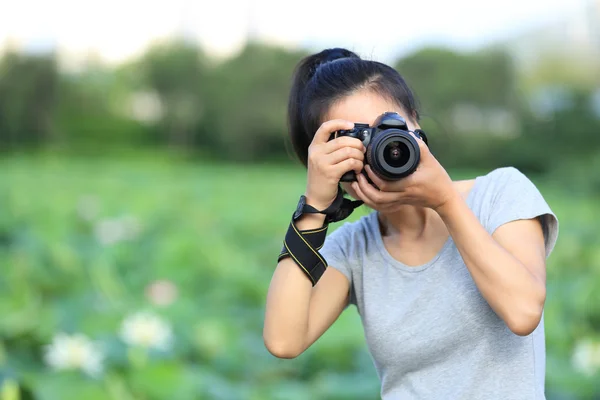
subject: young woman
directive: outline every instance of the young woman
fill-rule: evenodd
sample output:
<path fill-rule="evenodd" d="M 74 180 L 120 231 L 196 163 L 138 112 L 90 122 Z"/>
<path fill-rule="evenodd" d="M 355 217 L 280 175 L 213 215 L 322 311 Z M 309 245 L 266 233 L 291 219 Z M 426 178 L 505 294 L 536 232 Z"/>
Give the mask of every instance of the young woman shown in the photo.
<path fill-rule="evenodd" d="M 381 382 L 382 399 L 544 399 L 545 353 L 543 314 L 545 299 L 545 261 L 555 245 L 558 233 L 557 219 L 534 184 L 516 168 L 500 168 L 471 180 L 453 181 L 419 136 L 415 135 L 421 155 L 417 170 L 407 177 L 391 182 L 378 177 L 365 161 L 363 142 L 349 137 L 329 138 L 334 131 L 353 128 L 355 122 L 371 124 L 384 112 L 395 112 L 404 117 L 411 132 L 419 128 L 419 114 L 413 94 L 399 73 L 383 63 L 364 60 L 346 49 L 329 49 L 303 59 L 296 70 L 289 102 L 289 129 L 295 151 L 308 170 L 305 202 L 319 211 L 328 208 L 336 198 L 340 177 L 348 171 L 356 171 L 357 182 L 341 183 L 346 192 L 375 211 L 353 223 L 345 223 L 327 237 L 319 252 L 328 265 L 319 280 L 314 283 L 291 257 L 281 258 L 274 273 L 268 293 L 263 337 L 268 351 L 280 358 L 295 358 L 316 341 L 350 303 L 356 306 L 361 317 L 368 346 Z M 312 230 L 326 226 L 324 213 L 304 213 L 294 222 L 298 230 Z M 361 173 L 363 167 L 372 183 Z"/>

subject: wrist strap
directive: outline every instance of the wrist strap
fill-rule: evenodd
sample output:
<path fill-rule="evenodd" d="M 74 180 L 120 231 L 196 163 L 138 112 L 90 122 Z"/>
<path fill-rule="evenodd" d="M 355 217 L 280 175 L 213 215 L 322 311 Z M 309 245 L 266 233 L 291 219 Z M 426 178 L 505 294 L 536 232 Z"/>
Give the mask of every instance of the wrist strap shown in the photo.
<path fill-rule="evenodd" d="M 291 257 L 294 261 L 305 273 L 311 281 L 314 287 L 327 268 L 327 262 L 319 252 L 325 241 L 329 223 L 333 222 L 337 222 L 347 218 L 356 208 L 364 203 L 358 200 L 354 201 L 343 197 L 343 190 L 338 186 L 338 193 L 334 202 L 322 213 L 326 213 L 326 217 L 324 225 L 320 228 L 309 230 L 299 230 L 295 224 L 293 215 L 284 240 L 284 245 L 278 258 L 278 262 L 287 257 Z M 308 205 L 317 212 L 319 211 Z"/>
<path fill-rule="evenodd" d="M 363 204 L 363 202 L 359 200 L 351 200 L 344 197 L 344 193 L 341 187 L 338 184 L 338 192 L 336 198 L 330 207 L 327 208 L 326 213 L 327 214 L 326 221 L 328 223 L 337 222 L 346 219 L 355 209 Z"/>
<path fill-rule="evenodd" d="M 346 198 L 342 198 L 341 204 L 337 210 L 333 213 L 327 216 L 326 220 L 328 223 L 337 222 L 346 219 L 355 209 L 363 204 L 363 202 L 359 200 L 351 200 Z"/>
<path fill-rule="evenodd" d="M 314 287 L 324 273 L 328 263 L 318 251 L 323 245 L 326 237 L 328 226 L 327 222 L 321 228 L 310 230 L 299 231 L 292 219 L 285 237 L 283 248 L 278 258 L 278 262 L 285 258 L 290 257 L 299 265 L 311 281 Z"/>

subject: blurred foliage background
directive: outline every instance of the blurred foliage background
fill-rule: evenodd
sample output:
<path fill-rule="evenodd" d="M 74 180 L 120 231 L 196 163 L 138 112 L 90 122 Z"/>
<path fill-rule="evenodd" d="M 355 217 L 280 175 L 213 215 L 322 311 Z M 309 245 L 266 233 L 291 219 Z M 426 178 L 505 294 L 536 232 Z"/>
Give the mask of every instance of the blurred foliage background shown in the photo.
<path fill-rule="evenodd" d="M 263 307 L 268 286 L 290 213 L 305 185 L 304 171 L 290 154 L 284 117 L 293 66 L 309 52 L 251 42 L 234 57 L 222 61 L 208 56 L 199 45 L 182 39 L 158 42 L 140 56 L 111 68 L 91 58 L 76 72 L 61 69 L 55 53 L 34 54 L 8 49 L 0 59 L 0 289 L 0 399 L 226 399 L 377 399 L 380 385 L 365 345 L 358 313 L 351 307 L 317 343 L 296 360 L 279 360 L 269 355 L 262 342 Z M 545 315 L 547 350 L 547 399 L 600 399 L 600 227 L 600 62 L 574 63 L 548 55 L 524 67 L 501 47 L 492 46 L 469 53 L 442 48 L 421 48 L 393 62 L 419 96 L 423 111 L 422 125 L 429 135 L 433 152 L 455 179 L 470 178 L 510 164 L 524 171 L 539 187 L 562 223 L 558 244 L 548 263 L 548 292 Z"/>

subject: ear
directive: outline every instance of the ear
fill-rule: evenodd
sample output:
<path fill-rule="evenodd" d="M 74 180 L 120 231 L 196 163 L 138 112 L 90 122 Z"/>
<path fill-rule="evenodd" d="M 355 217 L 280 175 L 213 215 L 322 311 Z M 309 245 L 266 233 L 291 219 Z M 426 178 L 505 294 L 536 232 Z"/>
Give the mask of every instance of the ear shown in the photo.
<path fill-rule="evenodd" d="M 416 123 L 414 124 L 418 124 L 419 119 L 419 115 L 417 111 L 418 110 L 413 110 L 411 114 L 412 121 Z"/>

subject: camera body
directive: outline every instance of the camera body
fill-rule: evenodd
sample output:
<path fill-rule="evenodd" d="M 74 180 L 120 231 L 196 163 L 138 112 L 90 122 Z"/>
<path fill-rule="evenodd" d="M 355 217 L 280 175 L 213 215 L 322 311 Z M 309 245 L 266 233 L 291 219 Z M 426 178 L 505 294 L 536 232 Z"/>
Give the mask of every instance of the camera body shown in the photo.
<path fill-rule="evenodd" d="M 394 112 L 386 112 L 378 117 L 373 125 L 355 123 L 354 129 L 346 130 L 340 130 L 333 133 L 329 140 L 344 136 L 356 138 L 362 142 L 366 149 L 365 158 L 365 164 L 370 165 L 374 173 L 382 179 L 392 181 L 401 179 L 413 173 L 416 169 L 420 160 L 420 150 L 417 141 L 409 129 L 403 117 Z M 349 171 L 343 175 L 340 181 L 347 182 L 357 181 L 354 171 Z M 423 130 L 418 129 L 413 132 L 418 136 L 428 145 L 427 138 Z"/>

